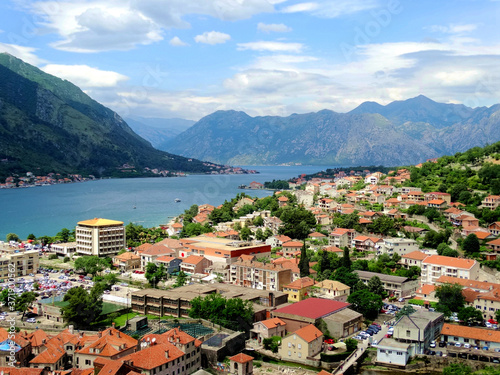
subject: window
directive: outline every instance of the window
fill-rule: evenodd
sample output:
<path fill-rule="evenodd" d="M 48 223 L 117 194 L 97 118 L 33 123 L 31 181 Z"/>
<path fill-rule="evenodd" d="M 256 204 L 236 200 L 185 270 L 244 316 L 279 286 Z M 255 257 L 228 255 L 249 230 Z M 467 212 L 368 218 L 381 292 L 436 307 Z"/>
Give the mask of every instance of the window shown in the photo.
<path fill-rule="evenodd" d="M 411 331 L 409 330 L 406 331 L 406 336 L 409 337 L 411 336 Z"/>
<path fill-rule="evenodd" d="M 384 353 L 387 351 L 384 349 L 380 349 L 380 353 Z"/>
<path fill-rule="evenodd" d="M 403 352 L 397 352 L 396 354 L 400 356 L 403 355 Z"/>
<path fill-rule="evenodd" d="M 288 356 L 291 356 L 291 351 L 289 349 L 288 354 Z"/>
<path fill-rule="evenodd" d="M 298 357 L 301 358 L 301 354 L 303 353 L 299 352 L 298 353 Z"/>
<path fill-rule="evenodd" d="M 458 337 L 454 337 L 454 341 L 458 341 L 459 340 Z"/>
<path fill-rule="evenodd" d="M 85 365 L 91 365 L 91 360 L 86 359 L 85 361 Z"/>
<path fill-rule="evenodd" d="M 291 342 L 289 342 L 288 345 L 289 348 L 291 348 Z"/>
<path fill-rule="evenodd" d="M 298 349 L 301 349 L 301 344 L 299 342 L 298 347 Z"/>
<path fill-rule="evenodd" d="M 464 338 L 464 342 L 467 343 L 469 342 L 469 339 L 468 338 Z"/>

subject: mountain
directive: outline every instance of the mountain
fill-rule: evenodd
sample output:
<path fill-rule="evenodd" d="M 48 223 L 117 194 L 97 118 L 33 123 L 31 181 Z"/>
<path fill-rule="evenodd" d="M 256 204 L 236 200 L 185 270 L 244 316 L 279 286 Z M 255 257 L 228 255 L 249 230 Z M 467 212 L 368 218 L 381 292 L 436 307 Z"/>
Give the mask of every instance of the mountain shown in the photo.
<path fill-rule="evenodd" d="M 127 117 L 125 120 L 132 130 L 143 138 L 150 142 L 154 147 L 160 150 L 166 151 L 166 146 L 170 140 L 193 125 L 195 121 L 177 118 L 156 118 L 134 117 Z"/>
<path fill-rule="evenodd" d="M 287 117 L 268 116 L 252 117 L 243 112 L 229 111 L 218 111 L 203 118 L 168 143 L 167 151 L 215 162 L 244 165 L 269 165 L 293 163 L 342 166 L 357 165 L 402 165 L 415 164 L 428 159 L 465 150 L 500 140 L 500 105 L 472 109 L 463 105 L 438 103 L 422 95 L 405 101 L 397 101 L 384 106 L 374 102 L 366 102 L 348 113 L 338 113 L 328 110 L 304 114 L 293 114 Z"/>
<path fill-rule="evenodd" d="M 90 174 L 97 176 L 121 176 L 125 168 L 129 175 L 143 175 L 148 168 L 153 169 L 202 173 L 216 169 L 216 166 L 157 150 L 148 142 L 135 133 L 119 115 L 92 99 L 72 83 L 50 75 L 8 54 L 1 53 L 0 61 L 0 177 L 29 171 L 41 175 L 51 172 Z"/>

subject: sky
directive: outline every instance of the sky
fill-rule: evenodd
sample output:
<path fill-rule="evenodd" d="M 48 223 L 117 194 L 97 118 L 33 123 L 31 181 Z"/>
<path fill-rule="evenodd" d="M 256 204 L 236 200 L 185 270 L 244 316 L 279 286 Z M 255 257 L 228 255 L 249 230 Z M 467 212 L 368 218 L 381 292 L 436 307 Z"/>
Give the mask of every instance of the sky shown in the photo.
<path fill-rule="evenodd" d="M 7 52 L 51 74 L 73 82 L 93 98 L 114 110 L 123 117 L 153 117 L 197 120 L 218 110 L 241 110 L 252 116 L 278 115 L 285 116 L 328 109 L 339 112 L 347 112 L 365 101 L 375 101 L 381 104 L 423 95 L 442 103 L 462 103 L 470 107 L 489 106 L 500 102 L 500 1 L 478 0 L 212 0 L 1 0 L 0 5 L 0 52 Z"/>

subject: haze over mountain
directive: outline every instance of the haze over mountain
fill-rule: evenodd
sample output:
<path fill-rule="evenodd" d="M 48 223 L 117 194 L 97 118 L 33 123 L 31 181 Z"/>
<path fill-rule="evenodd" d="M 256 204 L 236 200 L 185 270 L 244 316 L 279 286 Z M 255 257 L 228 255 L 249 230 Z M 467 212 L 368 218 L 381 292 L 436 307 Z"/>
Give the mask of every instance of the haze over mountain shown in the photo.
<path fill-rule="evenodd" d="M 173 138 L 193 125 L 196 121 L 177 118 L 157 118 L 135 117 L 128 117 L 124 119 L 132 129 L 136 133 L 151 143 L 156 148 L 160 150 L 166 151 L 166 146 L 169 140 Z"/>
<path fill-rule="evenodd" d="M 154 149 L 151 144 L 136 134 L 119 115 L 95 101 L 73 84 L 51 75 L 8 54 L 0 54 L 0 160 L 0 176 L 29 171 L 35 174 L 45 174 L 50 172 L 69 173 L 89 173 L 99 176 L 119 175 L 123 169 L 129 169 L 128 173 L 143 174 L 146 167 L 172 171 L 208 172 L 217 168 L 205 163 L 171 154 Z M 121 168 L 126 164 L 133 168 Z"/>
<path fill-rule="evenodd" d="M 328 110 L 323 110 L 316 113 L 296 114 L 286 117 L 269 116 L 251 117 L 244 112 L 230 111 L 218 111 L 201 119 L 193 126 L 169 142 L 167 151 L 215 162 L 245 165 L 267 165 L 289 163 L 347 166 L 352 165 L 401 165 L 414 164 L 442 155 L 454 153 L 500 140 L 500 105 L 472 109 L 463 105 L 438 103 L 421 95 L 411 99 L 393 102 L 385 106 L 367 101 L 348 113 L 338 113 Z"/>

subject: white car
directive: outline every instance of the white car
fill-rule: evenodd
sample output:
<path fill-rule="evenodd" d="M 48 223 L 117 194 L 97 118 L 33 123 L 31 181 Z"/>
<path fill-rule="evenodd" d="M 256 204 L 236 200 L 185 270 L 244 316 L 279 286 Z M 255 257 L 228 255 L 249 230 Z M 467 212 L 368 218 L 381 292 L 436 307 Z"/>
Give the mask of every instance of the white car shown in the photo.
<path fill-rule="evenodd" d="M 467 349 L 468 349 L 472 346 L 468 343 L 464 343 L 463 347 Z"/>
<path fill-rule="evenodd" d="M 34 318 L 29 318 L 25 321 L 28 323 L 36 323 L 36 319 Z"/>
<path fill-rule="evenodd" d="M 430 343 L 430 347 L 433 348 L 437 347 L 436 346 L 436 343 L 433 339 Z"/>

